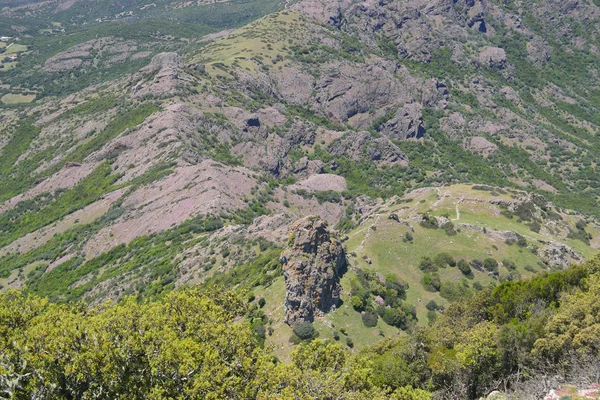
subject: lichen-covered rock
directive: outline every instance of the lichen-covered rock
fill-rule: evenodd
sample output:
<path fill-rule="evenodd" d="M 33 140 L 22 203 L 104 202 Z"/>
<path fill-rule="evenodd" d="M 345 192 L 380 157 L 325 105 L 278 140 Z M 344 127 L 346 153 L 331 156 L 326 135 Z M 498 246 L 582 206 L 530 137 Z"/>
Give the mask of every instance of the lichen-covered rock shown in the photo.
<path fill-rule="evenodd" d="M 490 68 L 494 68 L 501 69 L 505 68 L 507 64 L 507 56 L 505 50 L 501 48 L 495 47 L 489 47 L 481 51 L 479 55 L 478 60 L 480 64 Z"/>
<path fill-rule="evenodd" d="M 280 259 L 284 275 L 286 287 L 285 312 L 285 322 L 290 325 L 306 321 L 312 322 L 315 317 L 334 310 L 339 304 L 341 292 L 340 275 L 347 263 L 345 253 L 341 243 L 332 238 L 326 222 L 315 216 L 301 218 L 290 226 L 289 248 L 283 252 Z"/>
<path fill-rule="evenodd" d="M 467 149 L 475 153 L 484 155 L 488 155 L 497 151 L 499 146 L 482 137 L 481 136 L 471 137 Z"/>

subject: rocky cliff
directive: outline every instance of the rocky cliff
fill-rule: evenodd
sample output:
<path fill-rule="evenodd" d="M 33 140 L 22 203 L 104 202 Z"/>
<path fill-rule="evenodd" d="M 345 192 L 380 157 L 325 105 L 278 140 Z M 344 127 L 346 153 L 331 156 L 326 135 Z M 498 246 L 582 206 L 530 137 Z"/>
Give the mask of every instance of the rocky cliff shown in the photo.
<path fill-rule="evenodd" d="M 289 248 L 282 254 L 281 261 L 285 279 L 286 288 L 285 311 L 285 322 L 290 325 L 306 321 L 312 322 L 315 316 L 334 310 L 339 304 L 341 292 L 340 275 L 346 267 L 346 257 L 342 245 L 331 237 L 327 224 L 318 217 L 310 216 L 301 219 L 293 223 L 290 228 Z"/>

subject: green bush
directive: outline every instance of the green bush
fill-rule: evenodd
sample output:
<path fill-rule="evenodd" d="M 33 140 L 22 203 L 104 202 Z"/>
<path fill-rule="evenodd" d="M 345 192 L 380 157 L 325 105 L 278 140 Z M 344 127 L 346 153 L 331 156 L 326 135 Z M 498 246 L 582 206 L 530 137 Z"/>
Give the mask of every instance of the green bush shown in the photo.
<path fill-rule="evenodd" d="M 426 305 L 426 309 L 429 310 L 434 311 L 438 309 L 439 307 L 435 300 L 430 300 Z"/>
<path fill-rule="evenodd" d="M 360 296 L 356 295 L 351 297 L 351 304 L 353 308 L 357 311 L 361 311 L 364 309 L 364 305 L 363 301 Z"/>
<path fill-rule="evenodd" d="M 373 327 L 377 326 L 378 318 L 377 314 L 370 312 L 363 312 L 361 316 L 363 324 L 367 327 Z"/>
<path fill-rule="evenodd" d="M 394 308 L 386 309 L 382 317 L 383 321 L 387 324 L 401 329 L 405 329 L 407 325 L 407 319 L 405 313 L 401 310 Z"/>
<path fill-rule="evenodd" d="M 436 272 L 438 271 L 438 267 L 436 263 L 429 257 L 423 257 L 420 262 L 419 267 L 420 270 L 424 272 Z"/>
<path fill-rule="evenodd" d="M 498 263 L 495 259 L 491 258 L 486 258 L 483 263 L 484 269 L 490 272 L 497 272 L 498 270 Z"/>
<path fill-rule="evenodd" d="M 292 329 L 296 336 L 302 340 L 308 340 L 313 338 L 315 334 L 315 330 L 313 324 L 310 322 L 304 321 L 306 322 L 301 322 L 294 325 Z"/>
<path fill-rule="evenodd" d="M 434 263 L 440 268 L 446 268 L 447 266 L 454 267 L 456 266 L 456 262 L 450 254 L 443 252 L 445 253 L 440 253 L 434 257 Z"/>
<path fill-rule="evenodd" d="M 423 284 L 426 290 L 434 292 L 436 292 L 440 290 L 442 284 L 439 275 L 436 273 L 426 273 L 423 278 Z"/>
<path fill-rule="evenodd" d="M 463 259 L 461 259 L 457 264 L 457 266 L 461 273 L 466 276 L 473 276 L 473 273 L 471 268 L 468 262 L 467 262 Z"/>

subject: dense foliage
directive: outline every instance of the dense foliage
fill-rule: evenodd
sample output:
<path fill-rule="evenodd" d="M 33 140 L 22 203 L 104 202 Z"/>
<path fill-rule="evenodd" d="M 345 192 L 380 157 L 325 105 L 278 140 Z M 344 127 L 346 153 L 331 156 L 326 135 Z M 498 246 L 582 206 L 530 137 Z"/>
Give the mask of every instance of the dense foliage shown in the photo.
<path fill-rule="evenodd" d="M 549 386 L 563 379 L 595 380 L 599 371 L 599 353 L 598 330 L 600 326 L 598 303 L 600 299 L 600 259 L 596 258 L 582 266 L 574 266 L 567 270 L 539 276 L 529 280 L 504 283 L 495 288 L 490 287 L 476 294 L 468 300 L 454 303 L 427 328 L 415 331 L 411 337 L 387 341 L 369 350 L 375 363 L 375 381 L 393 388 L 410 384 L 438 391 L 443 398 L 477 398 L 495 390 L 525 390 L 528 396 L 542 398 Z M 436 304 L 428 304 L 429 309 L 439 308 Z"/>
<path fill-rule="evenodd" d="M 130 297 L 118 304 L 108 303 L 89 309 L 80 304 L 66 305 L 51 304 L 45 300 L 18 292 L 10 292 L 0 295 L 0 397 L 20 399 L 72 399 L 76 398 L 117 399 L 158 399 L 191 398 L 218 399 L 286 399 L 295 398 L 380 399 L 425 400 L 431 398 L 427 392 L 404 386 L 393 392 L 374 384 L 371 363 L 361 357 L 349 356 L 339 344 L 317 340 L 297 348 L 292 354 L 292 364 L 283 364 L 258 346 L 258 339 L 248 323 L 241 319 L 247 309 L 243 296 L 230 292 L 214 291 L 202 294 L 197 290 L 182 290 L 169 295 L 162 302 L 140 303 Z"/>
<path fill-rule="evenodd" d="M 524 281 L 510 282 L 482 291 L 467 302 L 455 302 L 427 328 L 415 328 L 411 335 L 389 340 L 352 356 L 338 343 L 316 339 L 299 345 L 292 353 L 290 364 L 278 362 L 268 349 L 261 348 L 260 333 L 253 329 L 247 318 L 249 308 L 243 294 L 219 290 L 184 289 L 172 293 L 159 302 L 139 302 L 130 296 L 116 305 L 110 302 L 90 308 L 82 304 L 53 304 L 41 298 L 12 291 L 0 295 L 0 395 L 16 399 L 37 398 L 159 399 L 200 397 L 205 398 L 400 399 L 430 399 L 434 391 L 445 398 L 477 398 L 497 389 L 509 390 L 536 383 L 543 376 L 595 376 L 599 371 L 600 257 L 584 265 Z M 427 306 L 432 310 L 440 308 L 432 303 Z"/>

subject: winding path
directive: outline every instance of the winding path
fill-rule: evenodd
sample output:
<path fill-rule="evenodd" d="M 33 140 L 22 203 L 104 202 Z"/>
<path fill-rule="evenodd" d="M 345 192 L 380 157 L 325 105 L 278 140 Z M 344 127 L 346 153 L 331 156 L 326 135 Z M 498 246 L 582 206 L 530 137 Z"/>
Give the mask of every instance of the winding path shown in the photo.
<path fill-rule="evenodd" d="M 355 252 L 359 252 L 364 246 L 365 242 L 367 241 L 371 234 L 372 229 L 371 228 L 377 224 L 380 218 L 380 214 L 376 214 L 376 217 L 374 222 L 367 228 L 367 232 L 360 245 L 356 248 Z"/>

